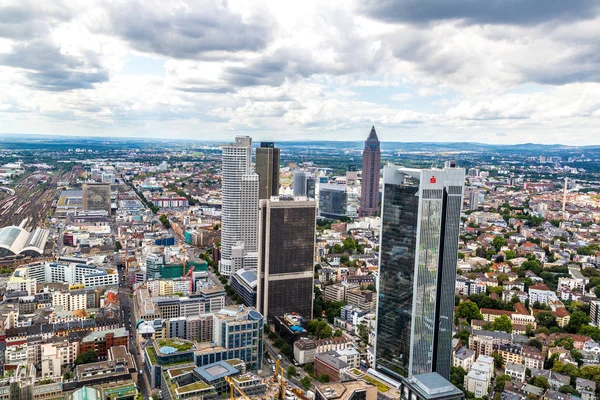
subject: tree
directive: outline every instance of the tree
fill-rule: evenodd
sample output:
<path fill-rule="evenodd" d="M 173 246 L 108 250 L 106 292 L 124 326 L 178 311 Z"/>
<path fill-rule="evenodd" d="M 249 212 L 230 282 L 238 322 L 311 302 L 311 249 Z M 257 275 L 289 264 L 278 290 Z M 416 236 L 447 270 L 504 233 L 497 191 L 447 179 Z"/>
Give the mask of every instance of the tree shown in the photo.
<path fill-rule="evenodd" d="M 554 327 L 552 326 L 557 326 L 556 318 L 551 312 L 543 311 L 537 314 L 535 318 L 537 323 L 542 326 L 549 328 Z"/>
<path fill-rule="evenodd" d="M 307 376 L 305 376 L 299 381 L 304 390 L 307 391 L 311 388 L 312 384 L 312 383 L 309 377 Z"/>
<path fill-rule="evenodd" d="M 557 373 L 567 375 L 571 377 L 580 377 L 580 371 L 578 367 L 570 363 L 564 363 L 560 361 L 556 361 L 551 370 Z"/>
<path fill-rule="evenodd" d="M 503 364 L 503 359 L 501 355 L 496 351 L 495 350 L 492 354 L 493 360 L 494 358 L 494 363 L 496 368 L 502 368 Z"/>
<path fill-rule="evenodd" d="M 82 353 L 77 357 L 75 361 L 75 365 L 79 365 L 84 364 L 96 362 L 98 361 L 98 356 L 96 351 L 94 350 L 89 350 L 87 351 Z"/>
<path fill-rule="evenodd" d="M 115 248 L 117 252 L 121 250 L 122 249 L 122 245 L 121 245 L 120 241 L 117 240 L 115 243 Z"/>
<path fill-rule="evenodd" d="M 556 340 L 554 345 L 559 347 L 563 347 L 568 350 L 572 350 L 574 347 L 574 340 L 570 337 L 566 336 Z"/>
<path fill-rule="evenodd" d="M 468 344 L 469 340 L 470 333 L 469 330 L 465 329 L 462 329 L 462 330 L 455 334 L 454 337 L 455 338 L 460 339 L 461 341 L 464 345 Z"/>
<path fill-rule="evenodd" d="M 508 281 L 509 280 L 509 276 L 508 275 L 504 273 L 501 273 L 497 275 L 497 277 L 498 283 L 501 287 L 503 283 Z"/>
<path fill-rule="evenodd" d="M 342 337 L 343 335 L 343 331 L 342 333 L 341 329 L 336 329 L 333 333 L 333 337 Z"/>
<path fill-rule="evenodd" d="M 450 382 L 455 386 L 462 388 L 464 384 L 464 378 L 466 374 L 466 371 L 461 367 L 455 367 L 451 366 L 450 378 Z"/>
<path fill-rule="evenodd" d="M 564 394 L 574 394 L 578 393 L 574 387 L 570 385 L 564 385 L 559 388 L 559 392 L 563 393 Z"/>
<path fill-rule="evenodd" d="M 352 254 L 356 249 L 356 243 L 352 237 L 351 236 L 347 236 L 343 241 L 343 244 L 344 250 Z"/>
<path fill-rule="evenodd" d="M 505 253 L 505 257 L 507 261 L 513 259 L 517 257 L 517 255 L 515 251 L 509 250 L 507 250 L 503 253 Z"/>
<path fill-rule="evenodd" d="M 314 372 L 314 367 L 312 363 L 306 363 L 303 368 L 305 372 L 307 372 L 309 374 L 313 374 Z"/>
<path fill-rule="evenodd" d="M 160 221 L 166 229 L 170 228 L 170 222 L 166 214 L 161 214 L 161 216 L 159 218 Z"/>
<path fill-rule="evenodd" d="M 456 319 L 462 318 L 466 318 L 470 324 L 473 319 L 478 320 L 482 320 L 483 316 L 481 313 L 477 304 L 473 302 L 464 302 L 459 304 L 456 314 Z"/>
<path fill-rule="evenodd" d="M 322 383 L 326 383 L 330 381 L 330 378 L 328 374 L 324 373 L 318 377 L 318 380 Z"/>
<path fill-rule="evenodd" d="M 503 374 L 505 375 L 500 375 L 496 378 L 495 385 L 495 389 L 499 391 L 505 390 L 504 389 L 506 383 L 511 381 L 511 377 L 509 375 Z"/>
<path fill-rule="evenodd" d="M 294 365 L 290 365 L 287 370 L 287 374 L 288 378 L 291 378 L 296 376 L 297 375 L 297 371 Z"/>
<path fill-rule="evenodd" d="M 590 321 L 591 323 L 591 319 L 588 315 L 581 311 L 575 311 L 573 314 L 572 312 L 569 322 L 566 327 L 566 330 L 571 333 L 577 333 L 580 329 L 582 325 L 587 325 Z"/>
<path fill-rule="evenodd" d="M 547 378 L 543 376 L 537 376 L 530 379 L 529 383 L 532 385 L 543 389 L 546 390 L 550 388 L 550 384 L 548 382 Z"/>
<path fill-rule="evenodd" d="M 492 245 L 496 250 L 496 252 L 500 252 L 500 251 L 502 247 L 507 245 L 507 242 L 505 238 L 501 236 L 497 236 L 493 238 Z"/>
<path fill-rule="evenodd" d="M 492 325 L 493 330 L 498 331 L 503 331 L 508 333 L 512 333 L 512 323 L 509 317 L 505 315 L 503 315 L 495 319 Z"/>

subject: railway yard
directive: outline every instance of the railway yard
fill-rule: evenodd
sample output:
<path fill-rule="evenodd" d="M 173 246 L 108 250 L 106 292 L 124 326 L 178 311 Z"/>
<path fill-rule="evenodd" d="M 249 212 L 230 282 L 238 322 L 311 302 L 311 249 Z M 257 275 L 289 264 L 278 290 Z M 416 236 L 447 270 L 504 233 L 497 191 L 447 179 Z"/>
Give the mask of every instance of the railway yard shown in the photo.
<path fill-rule="evenodd" d="M 60 171 L 56 172 L 42 171 L 39 170 L 32 173 L 26 173 L 12 185 L 10 185 L 0 188 L 0 218 L 3 226 L 16 225 L 30 231 L 38 227 L 46 227 L 48 222 L 47 218 L 52 212 L 56 204 L 60 191 L 58 187 L 58 182 L 72 182 L 73 176 L 73 172 L 69 171 Z"/>

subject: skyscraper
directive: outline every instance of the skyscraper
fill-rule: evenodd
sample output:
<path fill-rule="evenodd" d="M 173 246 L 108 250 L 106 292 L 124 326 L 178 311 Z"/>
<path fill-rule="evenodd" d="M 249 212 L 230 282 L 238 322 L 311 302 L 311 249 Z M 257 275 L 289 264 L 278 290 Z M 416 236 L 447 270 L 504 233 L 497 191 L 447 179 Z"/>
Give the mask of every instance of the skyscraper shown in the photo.
<path fill-rule="evenodd" d="M 309 172 L 303 171 L 295 171 L 293 177 L 294 186 L 293 187 L 293 192 L 294 196 L 304 196 L 310 199 L 315 199 L 315 190 L 316 182 L 314 177 Z"/>
<path fill-rule="evenodd" d="M 271 320 L 286 313 L 296 312 L 305 318 L 312 318 L 314 276 L 316 203 L 303 198 L 282 197 L 271 200 L 260 200 L 260 225 L 259 264 L 257 278 L 257 308 L 265 317 Z"/>
<path fill-rule="evenodd" d="M 280 149 L 274 147 L 274 142 L 261 142 L 261 146 L 256 149 L 256 161 L 255 170 L 259 177 L 259 199 L 268 199 L 272 196 L 277 196 L 279 192 L 279 179 L 280 157 Z"/>
<path fill-rule="evenodd" d="M 252 139 L 247 136 L 237 136 L 233 145 L 222 146 L 222 216 L 220 272 L 227 276 L 231 275 L 241 268 L 255 268 L 257 264 L 258 220 L 258 201 L 259 177 L 251 171 L 252 151 Z"/>
<path fill-rule="evenodd" d="M 360 216 L 369 216 L 378 213 L 379 193 L 379 181 L 381 162 L 380 143 L 373 125 L 368 138 L 365 142 L 365 146 L 363 152 L 361 197 L 359 213 Z"/>
<path fill-rule="evenodd" d="M 427 170 L 407 169 L 385 166 L 384 173 L 380 261 L 377 314 L 377 337 L 375 347 L 375 371 L 398 382 L 427 374 L 436 373 L 448 381 L 450 373 L 455 280 L 457 261 L 458 239 L 465 173 L 464 169 L 454 168 L 445 168 L 441 170 Z"/>
<path fill-rule="evenodd" d="M 82 193 L 82 205 L 84 210 L 103 210 L 107 211 L 110 217 L 111 211 L 110 183 L 84 183 Z"/>

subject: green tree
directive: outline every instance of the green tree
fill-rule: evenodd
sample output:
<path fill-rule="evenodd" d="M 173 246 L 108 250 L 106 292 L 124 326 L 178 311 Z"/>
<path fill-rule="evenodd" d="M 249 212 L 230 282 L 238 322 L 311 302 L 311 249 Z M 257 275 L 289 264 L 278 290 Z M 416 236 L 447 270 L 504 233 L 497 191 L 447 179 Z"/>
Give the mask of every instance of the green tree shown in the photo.
<path fill-rule="evenodd" d="M 550 328 L 554 326 L 557 326 L 556 318 L 551 312 L 543 311 L 537 314 L 535 318 L 538 325 L 544 326 L 548 328 Z"/>
<path fill-rule="evenodd" d="M 529 380 L 529 384 L 543 389 L 546 390 L 550 388 L 550 384 L 548 382 L 547 378 L 543 376 L 536 376 L 538 377 L 534 377 Z"/>
<path fill-rule="evenodd" d="M 464 378 L 466 374 L 466 371 L 461 367 L 451 367 L 450 378 L 450 382 L 455 386 L 462 388 L 464 384 Z"/>
<path fill-rule="evenodd" d="M 501 236 L 495 236 L 492 242 L 492 246 L 496 249 L 496 253 L 500 251 L 502 247 L 507 245 L 507 242 L 505 238 Z"/>
<path fill-rule="evenodd" d="M 509 375 L 503 374 L 505 375 L 500 375 L 496 378 L 495 385 L 495 389 L 499 391 L 505 390 L 504 389 L 506 383 L 511 381 L 511 377 Z"/>
<path fill-rule="evenodd" d="M 559 347 L 563 347 L 568 350 L 572 350 L 574 347 L 574 340 L 570 337 L 566 336 L 556 340 L 554 345 Z"/>
<path fill-rule="evenodd" d="M 296 376 L 297 375 L 297 371 L 294 365 L 290 365 L 287 370 L 287 374 L 288 378 L 291 378 Z"/>
<path fill-rule="evenodd" d="M 469 340 L 470 333 L 469 330 L 465 329 L 460 330 L 462 331 L 457 332 L 454 336 L 454 338 L 460 339 L 461 341 L 464 345 L 468 344 Z"/>
<path fill-rule="evenodd" d="M 473 302 L 463 302 L 459 304 L 456 314 L 456 319 L 462 318 L 466 318 L 470 324 L 473 319 L 478 320 L 482 320 L 483 316 L 481 313 L 477 304 Z"/>
<path fill-rule="evenodd" d="M 356 250 L 356 246 L 357 246 L 355 241 L 351 236 L 347 236 L 343 241 L 343 246 L 344 250 L 352 254 Z"/>
<path fill-rule="evenodd" d="M 517 255 L 515 251 L 509 250 L 507 250 L 503 253 L 505 253 L 505 257 L 507 261 L 513 259 L 517 257 Z"/>
<path fill-rule="evenodd" d="M 336 329 L 333 333 L 333 337 L 342 337 L 343 335 L 343 333 L 341 329 Z"/>
<path fill-rule="evenodd" d="M 578 394 L 578 393 L 574 387 L 570 385 L 564 385 L 559 388 L 559 392 L 563 393 L 564 394 Z"/>
<path fill-rule="evenodd" d="M 97 362 L 98 360 L 98 356 L 96 351 L 94 350 L 89 350 L 87 351 L 82 353 L 77 357 L 75 361 L 75 365 L 87 364 L 90 363 Z"/>
<path fill-rule="evenodd" d="M 311 388 L 312 384 L 312 383 L 309 377 L 307 376 L 305 376 L 299 381 L 304 390 L 307 391 Z"/>
<path fill-rule="evenodd" d="M 505 315 L 503 315 L 495 319 L 492 325 L 493 330 L 498 331 L 503 331 L 508 333 L 512 333 L 512 323 L 509 317 Z"/>
<path fill-rule="evenodd" d="M 328 374 L 324 373 L 318 377 L 318 380 L 322 383 L 326 383 L 330 381 L 330 378 Z"/>
<path fill-rule="evenodd" d="M 314 372 L 314 367 L 312 363 L 306 363 L 303 368 L 305 372 L 307 372 L 309 374 L 313 374 Z"/>
<path fill-rule="evenodd" d="M 575 311 L 573 314 L 572 312 L 569 322 L 566 327 L 566 330 L 571 333 L 577 333 L 580 329 L 582 325 L 586 325 L 590 323 L 591 319 L 588 315 L 581 311 Z"/>

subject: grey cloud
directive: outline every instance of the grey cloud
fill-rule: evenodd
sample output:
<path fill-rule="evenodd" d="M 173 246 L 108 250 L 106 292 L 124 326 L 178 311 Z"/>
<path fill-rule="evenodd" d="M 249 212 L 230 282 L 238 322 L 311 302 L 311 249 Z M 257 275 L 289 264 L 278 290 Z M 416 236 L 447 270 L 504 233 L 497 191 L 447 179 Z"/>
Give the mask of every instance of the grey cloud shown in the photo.
<path fill-rule="evenodd" d="M 557 20 L 572 20 L 592 18 L 598 9 L 598 2 L 594 0 L 571 0 L 567 1 L 557 0 L 458 0 L 450 1 L 428 0 L 370 0 L 362 4 L 361 12 L 371 17 L 389 22 L 398 22 L 420 24 L 436 21 L 451 20 L 462 20 L 470 24 L 494 24 L 527 25 L 537 24 Z"/>
<path fill-rule="evenodd" d="M 109 75 L 107 71 L 102 68 L 100 62 L 93 54 L 89 54 L 82 58 L 64 54 L 53 44 L 46 41 L 38 40 L 27 44 L 21 43 L 15 46 L 12 53 L 0 54 L 0 65 L 8 66 L 25 70 L 25 75 L 31 82 L 31 86 L 41 90 L 54 91 L 62 91 L 76 89 L 90 89 L 96 83 L 108 81 Z"/>
<path fill-rule="evenodd" d="M 76 11 L 71 3 L 66 3 L 62 1 L 55 1 L 44 4 L 38 1 L 19 0 L 12 4 L 8 4 L 0 7 L 0 37 L 15 39 L 29 39 L 38 37 L 47 34 L 52 24 L 59 22 L 70 20 L 76 13 Z"/>
<path fill-rule="evenodd" d="M 168 10 L 161 9 L 162 2 L 153 3 L 146 1 L 127 1 L 111 5 L 107 8 L 109 27 L 99 27 L 100 31 L 105 28 L 127 41 L 137 50 L 183 59 L 198 59 L 211 52 L 257 51 L 265 47 L 270 33 L 270 23 L 264 15 L 260 20 L 249 23 L 242 21 L 241 17 L 215 2 L 194 2 L 188 7 L 182 6 Z M 222 53 L 221 57 L 228 57 Z"/>

